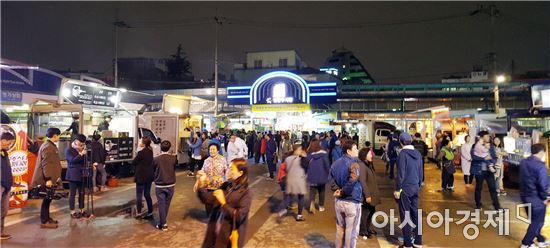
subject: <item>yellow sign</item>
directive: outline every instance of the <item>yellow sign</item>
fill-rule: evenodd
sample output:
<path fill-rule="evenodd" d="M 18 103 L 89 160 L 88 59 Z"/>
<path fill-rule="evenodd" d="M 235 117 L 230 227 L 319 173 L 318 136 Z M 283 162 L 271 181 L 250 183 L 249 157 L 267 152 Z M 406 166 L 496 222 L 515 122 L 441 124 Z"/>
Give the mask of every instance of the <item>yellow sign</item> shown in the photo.
<path fill-rule="evenodd" d="M 311 110 L 310 105 L 308 104 L 254 104 L 256 105 L 252 105 L 252 112 L 256 113 L 263 112 L 305 112 Z"/>

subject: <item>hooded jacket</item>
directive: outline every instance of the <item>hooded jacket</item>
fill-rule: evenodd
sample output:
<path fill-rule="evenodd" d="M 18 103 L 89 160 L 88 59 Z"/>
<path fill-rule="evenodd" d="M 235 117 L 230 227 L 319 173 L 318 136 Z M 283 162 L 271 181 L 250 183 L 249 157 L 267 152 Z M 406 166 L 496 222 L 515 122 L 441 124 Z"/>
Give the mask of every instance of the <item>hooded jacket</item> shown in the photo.
<path fill-rule="evenodd" d="M 539 159 L 534 156 L 530 156 L 520 162 L 520 192 L 521 200 L 525 203 L 531 203 L 533 208 L 540 208 L 545 206 L 544 201 L 547 199 L 549 187 L 548 181 L 548 177 L 546 165 Z"/>
<path fill-rule="evenodd" d="M 332 150 L 332 154 L 331 152 L 332 157 L 332 161 L 335 162 L 340 158 L 344 155 L 343 154 L 342 149 L 340 145 L 335 145 L 333 149 Z"/>
<path fill-rule="evenodd" d="M 397 166 L 396 191 L 404 191 L 411 194 L 417 193 L 422 183 L 423 174 L 422 163 L 422 156 L 412 145 L 408 145 L 403 147 L 399 154 L 397 158 Z"/>
<path fill-rule="evenodd" d="M 307 159 L 309 163 L 307 174 L 307 179 L 310 184 L 320 185 L 328 183 L 329 174 L 331 165 L 328 158 L 328 154 L 325 150 L 320 150 L 320 151 L 312 153 L 308 155 Z"/>

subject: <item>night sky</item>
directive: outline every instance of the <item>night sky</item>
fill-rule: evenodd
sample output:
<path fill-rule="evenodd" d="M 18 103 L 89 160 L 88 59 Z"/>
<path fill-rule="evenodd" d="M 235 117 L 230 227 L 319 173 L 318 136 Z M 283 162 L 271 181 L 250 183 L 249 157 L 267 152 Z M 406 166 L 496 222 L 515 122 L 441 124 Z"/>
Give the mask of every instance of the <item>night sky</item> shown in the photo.
<path fill-rule="evenodd" d="M 136 2 L 9 2 L 1 1 L 1 57 L 53 69 L 64 70 L 69 69 L 111 73 L 111 63 L 115 53 L 115 32 L 112 24 L 118 11 L 118 17 L 136 28 L 119 30 L 119 57 L 143 57 L 164 58 L 174 53 L 177 45 L 181 43 L 193 66 L 195 78 L 210 78 L 213 73 L 214 33 L 213 16 L 223 16 L 233 20 L 233 24 L 224 24 L 220 30 L 219 53 L 223 74 L 231 75 L 234 63 L 245 63 L 245 51 L 296 49 L 309 66 L 319 68 L 334 49 L 344 47 L 354 52 L 374 78 L 380 83 L 433 82 L 450 73 L 467 74 L 475 64 L 481 64 L 485 54 L 493 50 L 491 31 L 495 31 L 494 45 L 500 68 L 507 68 L 514 59 L 516 72 L 539 70 L 550 70 L 550 2 L 492 2 L 484 4 L 496 4 L 500 14 L 492 28 L 490 18 L 485 14 L 466 16 L 478 7 L 478 2 L 423 2 L 419 3 L 379 2 L 338 2 L 214 3 L 172 2 L 158 3 Z M 345 28 L 349 24 L 367 24 L 362 28 Z"/>

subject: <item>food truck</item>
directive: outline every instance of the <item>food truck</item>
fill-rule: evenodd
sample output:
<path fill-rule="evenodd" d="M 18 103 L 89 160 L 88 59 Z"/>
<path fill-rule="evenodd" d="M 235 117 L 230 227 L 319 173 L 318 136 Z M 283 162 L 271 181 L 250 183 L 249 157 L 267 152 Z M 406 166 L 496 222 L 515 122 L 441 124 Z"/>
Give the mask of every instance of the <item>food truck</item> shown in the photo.
<path fill-rule="evenodd" d="M 505 150 L 507 154 L 504 161 L 505 165 L 505 172 L 504 180 L 510 184 L 516 186 L 519 182 L 519 166 L 521 161 L 531 155 L 531 145 L 537 143 L 545 144 L 547 151 L 550 146 L 550 85 L 546 84 L 535 84 L 531 87 L 532 101 L 533 105 L 530 111 L 524 110 L 506 110 L 508 132 L 506 136 L 503 140 Z M 549 162 L 549 153 L 547 153 L 547 157 L 545 162 L 548 168 Z"/>
<path fill-rule="evenodd" d="M 170 153 L 177 155 L 178 164 L 184 164 L 190 161 L 189 155 L 187 153 L 189 147 L 187 142 L 190 138 L 192 132 L 198 132 L 202 130 L 203 124 L 203 115 L 198 113 L 197 106 L 210 102 L 196 97 L 188 96 L 172 95 L 164 94 L 162 108 L 160 112 L 146 112 L 139 116 L 139 128 L 145 132 L 150 133 L 159 141 L 168 140 L 172 145 Z M 153 150 L 155 156 L 161 153 L 158 148 Z"/>
<path fill-rule="evenodd" d="M 51 127 L 59 128 L 62 133 L 58 146 L 60 151 L 64 151 L 70 144 L 71 135 L 68 129 L 74 121 L 78 122 L 79 128 L 78 132 L 89 137 L 96 133 L 100 133 L 105 148 L 108 154 L 106 164 L 122 164 L 130 162 L 133 158 L 138 144 L 138 139 L 144 136 L 150 136 L 154 147 L 159 145 L 159 140 L 152 131 L 145 129 L 140 129 L 138 125 L 138 114 L 145 105 L 141 104 L 124 103 L 120 101 L 122 90 L 106 86 L 96 83 L 65 78 L 62 80 L 59 98 L 57 102 L 39 100 L 32 104 L 28 122 L 29 136 L 39 140 L 44 137 L 47 129 Z M 104 121 L 107 116 L 111 117 L 108 130 L 98 131 L 98 126 Z M 60 152 L 61 159 L 65 160 L 64 152 Z M 72 117 L 78 117 L 77 121 Z M 61 163 L 65 166 L 66 162 Z"/>

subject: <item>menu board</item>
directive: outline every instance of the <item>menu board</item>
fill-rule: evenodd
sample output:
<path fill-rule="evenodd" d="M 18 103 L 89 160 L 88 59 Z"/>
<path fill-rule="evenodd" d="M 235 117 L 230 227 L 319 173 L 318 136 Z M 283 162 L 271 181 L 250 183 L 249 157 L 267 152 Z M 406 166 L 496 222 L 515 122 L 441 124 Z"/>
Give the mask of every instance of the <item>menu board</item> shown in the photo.
<path fill-rule="evenodd" d="M 119 97 L 119 91 L 114 88 L 110 88 L 101 86 L 90 86 L 81 84 L 73 83 L 70 80 L 63 85 L 61 92 L 63 99 L 72 103 L 77 103 L 81 104 L 98 106 L 111 107 L 118 107 Z"/>

